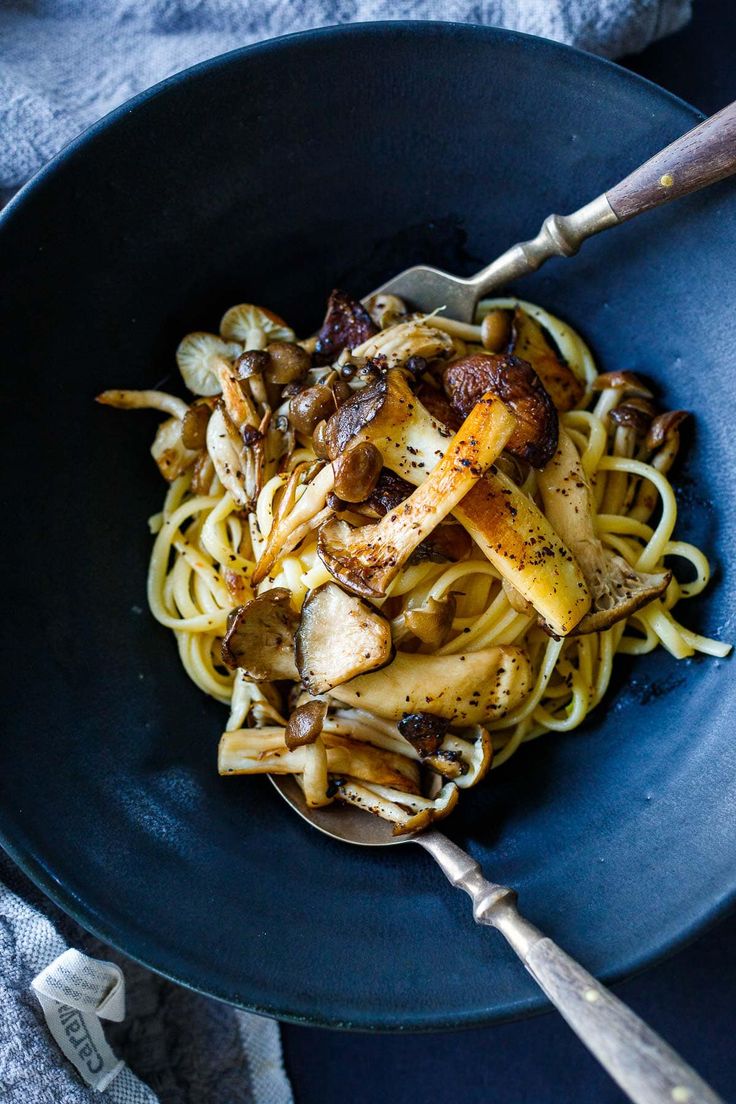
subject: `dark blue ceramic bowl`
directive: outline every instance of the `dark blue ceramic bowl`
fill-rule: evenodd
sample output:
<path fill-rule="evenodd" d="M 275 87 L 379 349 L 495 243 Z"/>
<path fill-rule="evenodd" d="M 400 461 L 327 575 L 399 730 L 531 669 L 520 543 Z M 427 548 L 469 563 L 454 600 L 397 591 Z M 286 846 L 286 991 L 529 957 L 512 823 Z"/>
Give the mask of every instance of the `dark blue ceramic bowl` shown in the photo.
<path fill-rule="evenodd" d="M 486 1023 L 542 1007 L 541 995 L 499 937 L 472 924 L 468 903 L 414 847 L 369 852 L 330 842 L 290 814 L 266 780 L 219 780 L 215 750 L 225 713 L 185 679 L 171 635 L 144 611 L 149 515 L 159 509 L 163 488 L 148 454 L 153 416 L 111 416 L 91 401 L 106 386 L 176 385 L 173 351 L 183 332 L 214 328 L 224 307 L 245 300 L 267 303 L 305 332 L 313 328 L 335 283 L 360 294 L 410 262 L 427 261 L 467 274 L 537 227 L 549 211 L 573 211 L 697 121 L 694 109 L 614 65 L 541 40 L 469 26 L 396 22 L 311 33 L 236 52 L 171 79 L 98 124 L 46 168 L 3 213 L 0 235 L 4 410 L 5 625 L 10 647 L 2 668 L 5 735 L 0 752 L 0 827 L 5 846 L 45 891 L 89 929 L 164 974 L 223 999 L 285 1018 L 360 1028 L 421 1029 Z M 597 974 L 616 979 L 666 953 L 724 911 L 736 888 L 734 682 L 728 661 L 676 661 L 662 652 L 618 668 L 612 692 L 583 730 L 533 743 L 466 800 L 448 827 L 496 879 L 518 887 L 525 912 Z M 736 303 L 736 190 L 726 184 L 594 239 L 576 260 L 552 262 L 517 289 L 572 321 L 589 339 L 605 369 L 624 367 L 652 377 L 670 405 L 695 411 L 695 437 L 678 475 L 682 534 L 706 546 L 717 569 L 708 598 L 685 613 L 699 629 L 734 639 L 734 307 Z"/>

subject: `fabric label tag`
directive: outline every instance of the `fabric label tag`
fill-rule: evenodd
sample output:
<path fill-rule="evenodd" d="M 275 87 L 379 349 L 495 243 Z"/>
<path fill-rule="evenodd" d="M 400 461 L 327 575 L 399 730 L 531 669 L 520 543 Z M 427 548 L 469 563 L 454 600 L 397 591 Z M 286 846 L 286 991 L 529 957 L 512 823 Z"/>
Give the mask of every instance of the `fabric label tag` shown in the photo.
<path fill-rule="evenodd" d="M 125 1015 L 124 976 L 116 964 L 93 959 L 73 949 L 68 949 L 36 976 L 31 985 L 41 1005 L 49 1030 L 67 1059 L 75 1066 L 86 1083 L 98 1091 L 104 1091 L 124 1066 L 107 1044 L 99 1019 L 121 1022 Z"/>

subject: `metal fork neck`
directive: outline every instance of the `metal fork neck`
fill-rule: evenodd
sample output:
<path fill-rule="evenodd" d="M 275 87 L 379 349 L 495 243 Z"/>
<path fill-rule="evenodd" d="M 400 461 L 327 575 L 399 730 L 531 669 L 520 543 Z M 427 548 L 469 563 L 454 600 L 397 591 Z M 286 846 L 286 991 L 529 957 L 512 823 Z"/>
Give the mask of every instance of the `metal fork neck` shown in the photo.
<path fill-rule="evenodd" d="M 567 257 L 575 254 L 587 238 L 619 222 L 604 193 L 568 216 L 552 214 L 546 218 L 538 234 L 532 239 L 516 244 L 467 281 L 473 286 L 478 298 L 539 267 L 549 258 L 555 256 Z"/>

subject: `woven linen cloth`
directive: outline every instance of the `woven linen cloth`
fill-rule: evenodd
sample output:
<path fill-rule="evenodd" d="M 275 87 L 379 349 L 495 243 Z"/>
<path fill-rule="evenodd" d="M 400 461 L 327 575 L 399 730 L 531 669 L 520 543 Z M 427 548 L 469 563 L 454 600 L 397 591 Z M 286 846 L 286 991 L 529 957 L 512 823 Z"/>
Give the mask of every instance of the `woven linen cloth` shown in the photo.
<path fill-rule="evenodd" d="M 381 19 L 438 19 L 482 23 L 534 33 L 610 57 L 636 52 L 653 40 L 681 28 L 691 15 L 689 0 L 445 0 L 202 0 L 0 0 L 0 204 L 65 144 L 107 112 L 155 82 L 208 57 L 272 36 L 324 25 Z M 52 906 L 0 851 L 0 1100 L 5 1104 L 81 1104 L 105 1098 L 86 1086 L 53 1042 L 30 982 L 68 947 L 120 965 L 127 985 L 127 1014 L 123 1023 L 104 1023 L 111 1047 L 128 1065 L 107 1090 L 111 1104 L 139 1104 L 158 1100 L 165 1104 L 289 1104 L 293 1098 L 282 1066 L 278 1027 L 274 1022 L 230 1008 L 167 982 L 95 940 Z"/>
<path fill-rule="evenodd" d="M 691 0 L 402 0 L 59 0 L 0 0 L 0 190 L 18 187 L 67 142 L 114 107 L 163 78 L 206 58 L 266 38 L 324 25 L 382 19 L 444 19 L 504 27 L 544 36 L 610 57 L 637 52 L 648 43 L 681 27 L 690 17 Z"/>
<path fill-rule="evenodd" d="M 278 1023 L 237 1010 L 164 980 L 87 934 L 46 899 L 0 849 L 0 1101 L 4 1104 L 102 1104 L 185 1104 L 294 1104 L 282 1063 Z M 40 1005 L 30 986 L 35 976 L 71 945 L 89 956 L 117 963 L 125 974 L 127 1015 L 123 1023 L 104 1022 L 105 1035 L 116 1054 L 129 1064 L 102 1094 L 87 1087 L 50 1037 Z"/>

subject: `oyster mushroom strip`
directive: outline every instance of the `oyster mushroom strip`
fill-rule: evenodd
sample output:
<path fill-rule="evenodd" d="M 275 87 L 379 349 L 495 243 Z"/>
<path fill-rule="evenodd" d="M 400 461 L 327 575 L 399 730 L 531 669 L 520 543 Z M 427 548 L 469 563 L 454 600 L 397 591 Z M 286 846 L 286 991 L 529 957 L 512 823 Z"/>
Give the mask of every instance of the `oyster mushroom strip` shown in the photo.
<path fill-rule="evenodd" d="M 319 797 L 327 798 L 327 774 L 337 774 L 392 787 L 416 795 L 420 794 L 418 764 L 402 754 L 381 750 L 341 735 L 325 733 L 312 744 L 289 750 L 284 742 L 285 729 L 270 727 L 266 729 L 246 729 L 222 733 L 218 751 L 218 770 L 220 774 L 302 774 L 310 764 L 312 750 L 321 743 L 326 754 L 325 759 L 324 788 Z"/>
<path fill-rule="evenodd" d="M 184 422 L 192 408 L 182 399 L 167 393 L 155 390 L 116 390 L 107 390 L 96 396 L 95 402 L 119 409 L 150 409 L 173 415 L 159 425 L 151 449 L 151 453 L 163 477 L 170 483 L 194 464 L 200 455 L 198 449 L 191 449 L 184 444 L 182 433 Z"/>
<path fill-rule="evenodd" d="M 274 725 L 250 730 L 252 748 L 260 752 L 283 750 L 284 743 L 289 750 L 313 742 L 321 736 L 327 746 L 337 746 L 333 737 L 346 737 L 355 742 L 368 744 L 377 749 L 406 757 L 431 769 L 436 773 L 452 780 L 461 788 L 470 788 L 483 778 L 489 769 L 493 754 L 490 734 L 479 724 L 457 732 L 449 732 L 449 722 L 429 714 L 409 714 L 397 724 L 357 710 L 338 710 L 326 717 L 328 702 L 323 699 L 308 699 L 291 714 L 288 724 Z M 404 721 L 419 718 L 423 734 L 422 739 L 416 740 L 401 735 L 400 730 Z"/>
<path fill-rule="evenodd" d="M 353 528 L 345 521 L 333 519 L 322 526 L 318 536 L 318 554 L 329 571 L 347 588 L 368 597 L 382 597 L 414 550 L 459 503 L 497 457 L 515 429 L 516 421 L 501 401 L 490 394 L 484 394 L 475 405 L 427 478 L 402 504 L 375 523 Z"/>
<path fill-rule="evenodd" d="M 295 548 L 308 533 L 330 517 L 334 511 L 327 504 L 327 500 L 334 487 L 335 475 L 331 464 L 322 465 L 313 475 L 316 466 L 303 462 L 295 467 L 287 479 L 274 512 L 273 521 L 262 552 L 251 578 L 252 585 L 256 586 L 266 578 L 277 561 Z"/>
<path fill-rule="evenodd" d="M 438 357 L 450 357 L 454 350 L 453 341 L 449 334 L 434 326 L 434 316 L 423 316 L 390 327 L 377 333 L 352 349 L 349 358 L 351 362 L 360 364 L 378 357 L 385 358 L 385 362 L 389 368 L 396 368 L 415 356 L 428 360 Z"/>
<path fill-rule="evenodd" d="M 552 460 L 538 475 L 538 485 L 547 517 L 570 549 L 580 566 L 593 599 L 592 607 L 575 628 L 575 634 L 603 631 L 633 613 L 664 593 L 671 578 L 671 572 L 645 573 L 630 566 L 624 559 L 605 548 L 595 531 L 592 489 L 584 474 L 577 449 L 568 435 L 561 430 L 558 450 Z"/>
<path fill-rule="evenodd" d="M 509 478 L 498 472 L 488 472 L 452 511 L 496 569 L 531 605 L 557 635 L 567 635 L 589 608 L 590 597 L 579 567 L 543 513 Z M 400 372 L 389 372 L 386 377 L 357 393 L 331 417 L 324 432 L 329 455 L 337 457 L 352 440 L 370 440 L 381 450 L 385 465 L 414 485 L 420 485 L 445 451 L 451 432 L 417 400 Z"/>
<path fill-rule="evenodd" d="M 532 682 L 530 665 L 525 652 L 511 644 L 468 653 L 445 656 L 398 652 L 388 665 L 353 678 L 330 689 L 330 698 L 353 708 L 364 710 L 379 717 L 398 721 L 407 713 L 429 712 L 458 726 L 465 727 L 497 720 L 513 709 L 526 697 Z"/>

